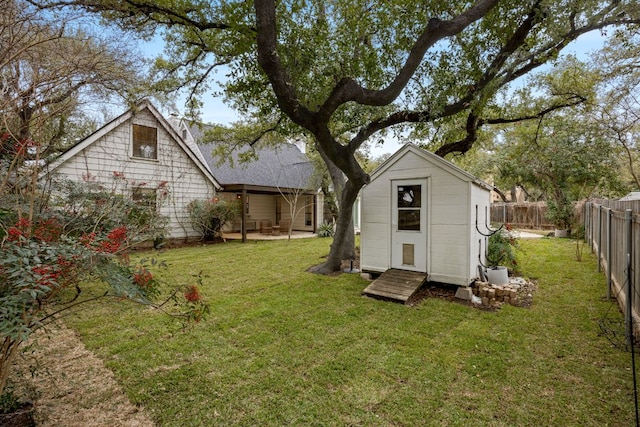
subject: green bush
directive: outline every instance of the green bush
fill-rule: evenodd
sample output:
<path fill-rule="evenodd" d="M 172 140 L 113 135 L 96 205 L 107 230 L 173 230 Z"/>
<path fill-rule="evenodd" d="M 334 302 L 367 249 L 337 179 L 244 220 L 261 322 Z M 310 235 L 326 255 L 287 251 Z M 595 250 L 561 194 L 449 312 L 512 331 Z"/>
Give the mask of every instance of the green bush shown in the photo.
<path fill-rule="evenodd" d="M 575 211 L 574 204 L 565 199 L 559 203 L 552 200 L 547 201 L 547 208 L 546 218 L 554 224 L 557 229 L 565 230 L 570 228 L 574 219 Z"/>
<path fill-rule="evenodd" d="M 221 236 L 221 232 L 224 225 L 240 216 L 241 212 L 240 204 L 236 201 L 219 201 L 214 199 L 212 200 L 195 200 L 189 203 L 188 210 L 192 227 L 201 234 L 204 240 L 208 241 L 212 241 Z"/>
<path fill-rule="evenodd" d="M 182 320 L 199 320 L 208 309 L 195 286 L 184 287 L 171 284 L 163 288 L 150 269 L 146 260 L 132 261 L 128 255 L 129 250 L 137 243 L 150 240 L 163 228 L 163 217 L 157 213 L 156 205 L 140 206 L 128 198 L 102 189 L 93 183 L 54 187 L 57 201 L 49 204 L 46 198 L 39 199 L 39 209 L 29 209 L 30 205 L 14 199 L 11 211 L 0 203 L 0 343 L 0 404 L 6 405 L 11 396 L 4 393 L 9 373 L 18 350 L 23 343 L 27 342 L 33 332 L 44 327 L 86 304 L 104 298 L 116 300 L 127 299 L 159 309 Z M 97 295 L 87 295 L 83 290 L 87 283 L 103 287 Z M 170 301 L 176 303 L 169 309 L 166 304 Z"/>
<path fill-rule="evenodd" d="M 319 237 L 333 237 L 334 233 L 334 231 L 333 224 L 325 222 L 324 222 L 318 226 L 318 231 L 317 233 Z"/>
<path fill-rule="evenodd" d="M 503 229 L 493 234 L 489 237 L 489 241 L 486 253 L 486 259 L 489 267 L 504 266 L 511 269 L 516 269 L 517 265 L 516 253 L 517 247 L 517 241 L 510 231 Z"/>

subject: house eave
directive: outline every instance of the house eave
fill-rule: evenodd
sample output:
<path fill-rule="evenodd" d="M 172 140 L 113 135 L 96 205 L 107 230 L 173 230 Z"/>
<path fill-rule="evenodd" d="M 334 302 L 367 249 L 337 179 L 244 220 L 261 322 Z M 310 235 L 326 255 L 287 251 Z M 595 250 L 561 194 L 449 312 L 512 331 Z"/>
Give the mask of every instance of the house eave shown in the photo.
<path fill-rule="evenodd" d="M 315 195 L 317 191 L 311 190 L 306 190 L 291 188 L 279 188 L 267 186 L 254 185 L 250 184 L 223 184 L 223 189 L 220 191 L 227 192 L 237 192 L 246 191 L 250 193 L 257 194 L 295 194 L 295 193 L 307 195 Z"/>

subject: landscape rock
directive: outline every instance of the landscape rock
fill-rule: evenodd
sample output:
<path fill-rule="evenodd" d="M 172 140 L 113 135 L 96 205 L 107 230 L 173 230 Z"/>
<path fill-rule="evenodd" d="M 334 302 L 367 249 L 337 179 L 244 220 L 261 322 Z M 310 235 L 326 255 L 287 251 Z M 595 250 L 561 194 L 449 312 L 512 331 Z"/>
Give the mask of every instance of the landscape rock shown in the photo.
<path fill-rule="evenodd" d="M 464 300 L 469 301 L 472 299 L 473 293 L 472 289 L 469 287 L 459 287 L 456 291 L 455 297 Z"/>

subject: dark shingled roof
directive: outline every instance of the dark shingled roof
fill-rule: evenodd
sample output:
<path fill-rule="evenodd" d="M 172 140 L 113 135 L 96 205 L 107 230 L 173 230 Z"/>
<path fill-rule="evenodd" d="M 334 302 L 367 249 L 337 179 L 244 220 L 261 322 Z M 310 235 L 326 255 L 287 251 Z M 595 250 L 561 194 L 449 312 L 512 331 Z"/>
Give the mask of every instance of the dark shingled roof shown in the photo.
<path fill-rule="evenodd" d="M 312 189 L 313 166 L 306 156 L 294 144 L 284 143 L 276 147 L 260 148 L 255 149 L 257 156 L 257 160 L 243 163 L 238 160 L 238 154 L 252 148 L 238 149 L 232 153 L 233 161 L 233 168 L 228 160 L 218 165 L 218 159 L 212 156 L 212 145 L 198 144 L 198 147 L 202 153 L 213 174 L 223 187 L 231 185 L 252 185 L 278 188 L 305 189 Z"/>
<path fill-rule="evenodd" d="M 314 167 L 305 154 L 294 144 L 284 143 L 274 147 L 266 147 L 254 148 L 258 160 L 247 162 L 239 162 L 239 154 L 252 150 L 251 146 L 236 148 L 232 153 L 233 168 L 230 161 L 219 162 L 219 158 L 212 156 L 213 144 L 202 144 L 198 142 L 208 126 L 190 122 L 189 130 L 213 175 L 222 186 L 243 185 L 248 185 L 278 188 L 314 190 L 319 186 L 313 182 L 314 172 Z"/>

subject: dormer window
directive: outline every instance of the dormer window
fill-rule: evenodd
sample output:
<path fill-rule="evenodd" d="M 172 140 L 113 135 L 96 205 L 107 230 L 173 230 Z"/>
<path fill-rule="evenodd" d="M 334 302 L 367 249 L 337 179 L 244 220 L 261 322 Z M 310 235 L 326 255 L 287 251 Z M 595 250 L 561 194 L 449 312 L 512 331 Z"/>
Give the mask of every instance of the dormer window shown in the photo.
<path fill-rule="evenodd" d="M 157 128 L 134 124 L 133 127 L 133 157 L 136 157 L 146 159 L 157 159 Z"/>

